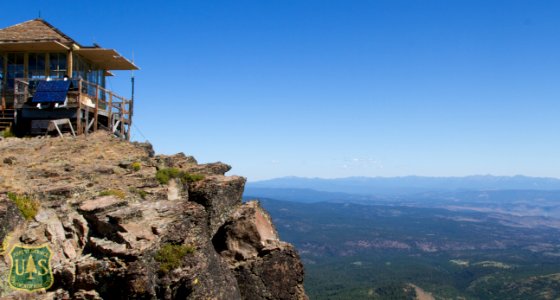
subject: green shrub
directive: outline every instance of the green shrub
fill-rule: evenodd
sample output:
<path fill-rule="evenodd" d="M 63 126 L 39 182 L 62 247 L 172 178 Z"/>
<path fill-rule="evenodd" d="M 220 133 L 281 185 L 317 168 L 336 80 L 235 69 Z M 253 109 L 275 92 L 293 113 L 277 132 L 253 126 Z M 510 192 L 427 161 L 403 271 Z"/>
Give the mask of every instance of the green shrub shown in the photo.
<path fill-rule="evenodd" d="M 194 253 L 195 249 L 191 246 L 180 245 L 168 244 L 163 245 L 156 253 L 154 257 L 156 261 L 160 263 L 160 270 L 165 273 L 170 271 L 181 266 L 183 259 L 185 255 Z"/>
<path fill-rule="evenodd" d="M 187 172 L 182 171 L 176 168 L 164 168 L 156 171 L 156 178 L 160 184 L 168 184 L 170 180 L 175 178 L 180 179 L 183 184 L 190 182 L 198 181 L 204 179 L 204 175 L 198 174 L 191 174 Z"/>
<path fill-rule="evenodd" d="M 178 169 L 174 168 L 165 168 L 158 170 L 156 173 L 156 178 L 160 184 L 168 184 L 169 180 L 173 178 L 177 178 L 177 177 L 180 172 Z"/>
<path fill-rule="evenodd" d="M 8 193 L 8 198 L 15 203 L 18 208 L 20 212 L 27 221 L 35 217 L 39 210 L 40 204 L 38 201 L 33 199 L 28 196 L 15 194 L 16 193 Z"/>
<path fill-rule="evenodd" d="M 143 199 L 145 199 L 148 193 L 149 192 L 144 191 L 144 190 L 133 187 L 129 188 L 130 192 L 137 194 Z"/>
<path fill-rule="evenodd" d="M 183 172 L 181 176 L 181 180 L 183 183 L 200 181 L 200 180 L 204 179 L 204 175 L 200 174 L 192 174 L 185 172 Z"/>
<path fill-rule="evenodd" d="M 126 195 L 124 191 L 113 189 L 108 189 L 110 190 L 106 190 L 99 193 L 99 196 L 114 196 L 120 199 L 124 199 Z"/>
<path fill-rule="evenodd" d="M 1 133 L 1 135 L 5 138 L 9 138 L 17 136 L 13 133 L 13 132 L 11 128 L 12 127 L 8 127 L 4 129 Z"/>
<path fill-rule="evenodd" d="M 137 172 L 138 171 L 141 169 L 141 163 L 139 162 L 135 162 L 131 164 L 131 168 L 135 171 Z"/>

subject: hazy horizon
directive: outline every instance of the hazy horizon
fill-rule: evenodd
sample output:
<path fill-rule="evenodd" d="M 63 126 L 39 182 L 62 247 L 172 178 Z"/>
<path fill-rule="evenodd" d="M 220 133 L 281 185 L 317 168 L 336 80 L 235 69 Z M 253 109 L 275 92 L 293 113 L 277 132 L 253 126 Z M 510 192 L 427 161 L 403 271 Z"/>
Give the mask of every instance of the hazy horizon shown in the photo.
<path fill-rule="evenodd" d="M 413 175 L 391 176 L 357 176 L 335 177 L 311 177 L 290 175 L 278 177 L 274 177 L 262 179 L 254 180 L 248 180 L 248 182 L 258 182 L 271 180 L 278 179 L 287 179 L 291 178 L 306 179 L 311 179 L 330 180 L 359 178 L 370 179 L 388 179 L 409 178 L 413 177 L 424 178 L 452 178 L 457 179 L 468 178 L 481 177 L 504 178 L 512 178 L 521 177 L 535 179 L 545 179 L 560 180 L 560 177 L 533 176 L 523 175 L 524 174 L 508 175 L 479 174 L 471 174 L 473 175 L 455 176 L 433 176 Z"/>

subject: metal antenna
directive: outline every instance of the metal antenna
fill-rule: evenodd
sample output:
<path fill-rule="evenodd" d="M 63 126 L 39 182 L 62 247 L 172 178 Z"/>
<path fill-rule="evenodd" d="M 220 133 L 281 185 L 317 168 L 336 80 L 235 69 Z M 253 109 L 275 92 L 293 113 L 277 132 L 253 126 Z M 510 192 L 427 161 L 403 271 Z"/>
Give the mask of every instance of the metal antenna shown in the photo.
<path fill-rule="evenodd" d="M 131 70 L 131 100 L 134 101 L 135 83 L 134 70 Z M 134 50 L 132 53 L 132 62 L 134 65 Z"/>
<path fill-rule="evenodd" d="M 135 83 L 134 70 L 131 70 L 131 100 L 129 110 L 130 108 L 130 119 L 132 123 L 132 118 L 134 111 L 134 99 L 135 87 Z M 134 65 L 134 50 L 132 53 L 132 62 Z"/>

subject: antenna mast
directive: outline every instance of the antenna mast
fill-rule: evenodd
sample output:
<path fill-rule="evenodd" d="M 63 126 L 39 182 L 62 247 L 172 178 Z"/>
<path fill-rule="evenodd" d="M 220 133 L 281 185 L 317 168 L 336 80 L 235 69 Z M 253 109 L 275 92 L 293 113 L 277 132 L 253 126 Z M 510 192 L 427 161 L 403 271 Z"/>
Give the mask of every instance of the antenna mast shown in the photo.
<path fill-rule="evenodd" d="M 130 122 L 129 126 L 128 133 L 129 134 L 128 139 L 130 139 L 130 132 L 132 128 L 132 122 L 134 107 L 134 99 L 135 87 L 135 83 L 134 70 L 131 70 L 131 98 L 129 110 L 130 110 L 129 113 Z M 132 62 L 134 65 L 134 52 L 132 52 Z"/>
<path fill-rule="evenodd" d="M 131 70 L 131 100 L 134 101 L 135 83 L 134 70 Z M 134 51 L 132 54 L 132 62 L 134 65 Z"/>

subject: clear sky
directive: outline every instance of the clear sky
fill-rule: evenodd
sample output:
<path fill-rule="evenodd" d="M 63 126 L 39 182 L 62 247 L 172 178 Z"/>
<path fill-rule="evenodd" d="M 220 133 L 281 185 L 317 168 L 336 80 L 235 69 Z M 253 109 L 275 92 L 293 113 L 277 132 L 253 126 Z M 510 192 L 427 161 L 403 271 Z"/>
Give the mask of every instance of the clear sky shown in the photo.
<path fill-rule="evenodd" d="M 456 176 L 477 174 L 547 176 L 560 178 L 560 1 L 394 0 L 378 1 L 323 0 L 149 1 L 43 1 L 5 1 L 0 12 L 0 28 L 40 16 L 83 44 L 98 43 L 133 58 L 142 69 L 136 75 L 135 140 L 150 140 L 158 153 L 186 152 L 202 162 L 223 161 L 234 166 L 232 172 L 256 180 L 289 175 L 319 177 L 424 175 L 437 176 Z M 129 73 L 120 71 L 108 87 L 130 96 Z"/>

